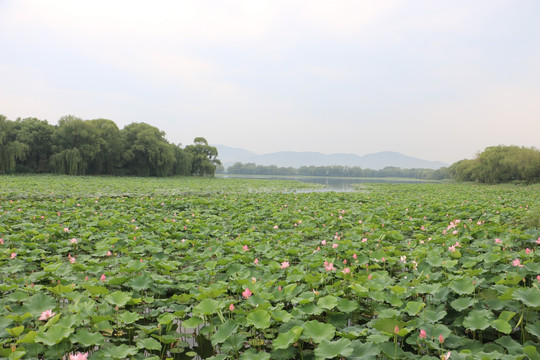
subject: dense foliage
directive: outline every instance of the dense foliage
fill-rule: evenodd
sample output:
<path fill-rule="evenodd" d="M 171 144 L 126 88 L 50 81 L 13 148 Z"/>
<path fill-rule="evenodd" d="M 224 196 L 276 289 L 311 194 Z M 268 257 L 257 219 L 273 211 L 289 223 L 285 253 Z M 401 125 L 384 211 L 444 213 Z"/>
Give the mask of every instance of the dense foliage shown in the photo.
<path fill-rule="evenodd" d="M 453 184 L 365 185 L 357 192 L 347 193 L 291 191 L 291 183 L 205 178 L 119 178 L 48 176 L 4 176 L 0 178 L 0 357 L 59 359 L 70 354 L 77 359 L 194 359 L 307 359 L 498 359 L 511 360 L 540 358 L 540 229 L 525 221 L 540 208 L 539 186 Z"/>
<path fill-rule="evenodd" d="M 275 165 L 264 166 L 253 163 L 242 163 L 238 162 L 233 165 L 228 167 L 227 172 L 230 174 L 255 175 L 274 175 L 297 176 L 318 176 L 341 177 L 365 177 L 369 178 L 380 177 L 395 177 L 420 179 L 439 180 L 447 178 L 445 167 L 437 170 L 427 169 L 404 169 L 397 167 L 386 167 L 380 170 L 366 169 L 357 166 L 353 167 L 336 165 L 332 166 L 304 166 L 299 168 L 287 167 L 279 167 Z"/>
<path fill-rule="evenodd" d="M 165 132 L 145 123 L 132 123 L 121 129 L 112 121 L 106 119 L 84 120 L 71 116 L 66 116 L 60 119 L 56 127 L 45 121 L 34 118 L 18 119 L 12 122 L 0 114 L 0 174 L 13 173 L 44 173 L 51 172 L 72 175 L 99 174 L 108 175 L 164 176 L 175 175 L 191 175 L 212 176 L 220 163 L 217 159 L 217 148 L 208 145 L 204 138 L 195 138 L 195 145 L 190 145 L 183 149 L 178 145 L 169 143 L 165 138 Z"/>
<path fill-rule="evenodd" d="M 473 181 L 485 183 L 502 183 L 514 181 L 523 181 L 531 183 L 540 182 L 540 150 L 534 148 L 530 148 L 514 146 L 502 146 L 502 145 L 487 148 L 472 160 L 467 159 L 459 161 L 450 166 L 447 171 L 451 177 L 459 181 Z"/>

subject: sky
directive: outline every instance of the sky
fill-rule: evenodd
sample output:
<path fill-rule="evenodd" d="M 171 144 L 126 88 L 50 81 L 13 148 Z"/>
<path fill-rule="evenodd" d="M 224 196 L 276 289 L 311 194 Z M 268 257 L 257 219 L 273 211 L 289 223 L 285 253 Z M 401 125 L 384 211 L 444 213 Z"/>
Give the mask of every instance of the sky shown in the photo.
<path fill-rule="evenodd" d="M 73 115 L 83 119 L 107 118 L 116 122 L 120 128 L 133 122 L 145 122 L 166 132 L 168 141 L 186 146 L 202 135 L 211 143 L 246 149 L 260 154 L 278 151 L 314 151 L 328 154 L 351 153 L 361 155 L 382 151 L 396 151 L 411 156 L 450 163 L 473 157 L 487 146 L 512 145 L 540 148 L 540 1 L 536 0 L 371 0 L 227 0 L 78 0 L 0 0 L 0 112 L 11 120 L 33 116 L 55 125 L 62 116 Z"/>

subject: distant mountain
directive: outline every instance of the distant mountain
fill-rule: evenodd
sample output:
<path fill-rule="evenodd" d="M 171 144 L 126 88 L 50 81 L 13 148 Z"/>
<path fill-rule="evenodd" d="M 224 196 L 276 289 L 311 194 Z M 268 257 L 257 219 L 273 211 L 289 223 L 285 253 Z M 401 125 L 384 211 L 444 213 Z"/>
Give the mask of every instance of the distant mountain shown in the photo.
<path fill-rule="evenodd" d="M 275 165 L 279 167 L 289 167 L 298 168 L 302 166 L 325 166 L 338 165 L 354 167 L 352 166 L 358 166 L 364 169 L 371 169 L 378 170 L 390 166 L 404 168 L 415 168 L 438 169 L 449 165 L 443 162 L 423 160 L 396 152 L 392 152 L 388 151 L 368 154 L 361 156 L 353 154 L 326 154 L 315 152 L 298 152 L 286 151 L 263 154 L 256 154 L 247 150 L 220 145 L 215 145 L 218 150 L 218 157 L 225 168 L 230 166 L 237 162 L 246 163 L 254 163 L 258 165 Z"/>

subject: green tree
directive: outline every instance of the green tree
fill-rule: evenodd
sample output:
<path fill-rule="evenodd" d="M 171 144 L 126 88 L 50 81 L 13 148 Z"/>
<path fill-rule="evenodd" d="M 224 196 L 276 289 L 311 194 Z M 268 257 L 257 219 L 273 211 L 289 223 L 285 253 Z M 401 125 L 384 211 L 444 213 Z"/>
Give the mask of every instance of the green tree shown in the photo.
<path fill-rule="evenodd" d="M 17 140 L 17 135 L 20 130 L 20 123 L 8 120 L 4 115 L 0 115 L 0 173 L 9 173 L 14 171 L 18 161 L 24 160 L 30 150 L 29 146 Z"/>
<path fill-rule="evenodd" d="M 127 146 L 124 155 L 126 162 L 126 168 L 131 174 L 141 176 L 165 176 L 172 175 L 174 165 L 176 161 L 174 146 L 171 146 L 164 137 L 165 133 L 154 127 L 145 123 L 133 123 L 126 126 L 122 131 Z"/>
<path fill-rule="evenodd" d="M 116 124 L 111 120 L 101 118 L 87 121 L 91 124 L 98 130 L 99 144 L 99 150 L 90 165 L 89 173 L 113 175 L 116 169 L 120 169 L 123 164 L 123 156 L 125 144 L 120 130 Z"/>
<path fill-rule="evenodd" d="M 198 137 L 194 139 L 194 145 L 186 146 L 185 150 L 192 155 L 192 169 L 191 171 L 192 175 L 201 176 L 214 176 L 216 167 L 218 165 L 222 163 L 217 159 L 218 153 L 217 148 L 209 145 L 206 139 L 202 137 Z"/>
<path fill-rule="evenodd" d="M 26 171 L 37 173 L 49 172 L 49 161 L 51 154 L 51 147 L 52 137 L 56 128 L 45 120 L 40 120 L 36 118 L 26 118 L 21 120 L 17 120 L 20 124 L 20 129 L 17 134 L 16 140 L 28 146 L 28 153 L 25 159 L 21 163 L 21 167 Z"/>

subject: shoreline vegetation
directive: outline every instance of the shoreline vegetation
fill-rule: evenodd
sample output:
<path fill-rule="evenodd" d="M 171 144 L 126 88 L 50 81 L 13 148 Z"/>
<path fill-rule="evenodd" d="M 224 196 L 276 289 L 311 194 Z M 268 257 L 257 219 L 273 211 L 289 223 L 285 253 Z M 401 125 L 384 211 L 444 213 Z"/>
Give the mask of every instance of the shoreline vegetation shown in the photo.
<path fill-rule="evenodd" d="M 303 166 L 298 168 L 236 163 L 226 169 L 221 165 L 216 147 L 210 146 L 204 137 L 194 138 L 194 144 L 183 147 L 179 144 L 172 144 L 167 141 L 165 132 L 145 123 L 132 123 L 121 129 L 111 120 L 105 119 L 83 120 L 71 115 L 62 117 L 55 126 L 33 117 L 12 121 L 0 114 L 0 174 L 21 173 L 52 173 L 72 175 L 99 175 L 163 177 L 180 175 L 211 177 L 217 174 L 242 175 L 315 176 L 369 178 L 404 178 L 434 180 L 449 179 L 493 184 L 511 182 L 540 183 L 540 149 L 502 145 L 488 147 L 471 159 L 460 160 L 450 166 L 437 169 L 408 169 L 392 167 L 376 170 L 345 166 Z"/>

